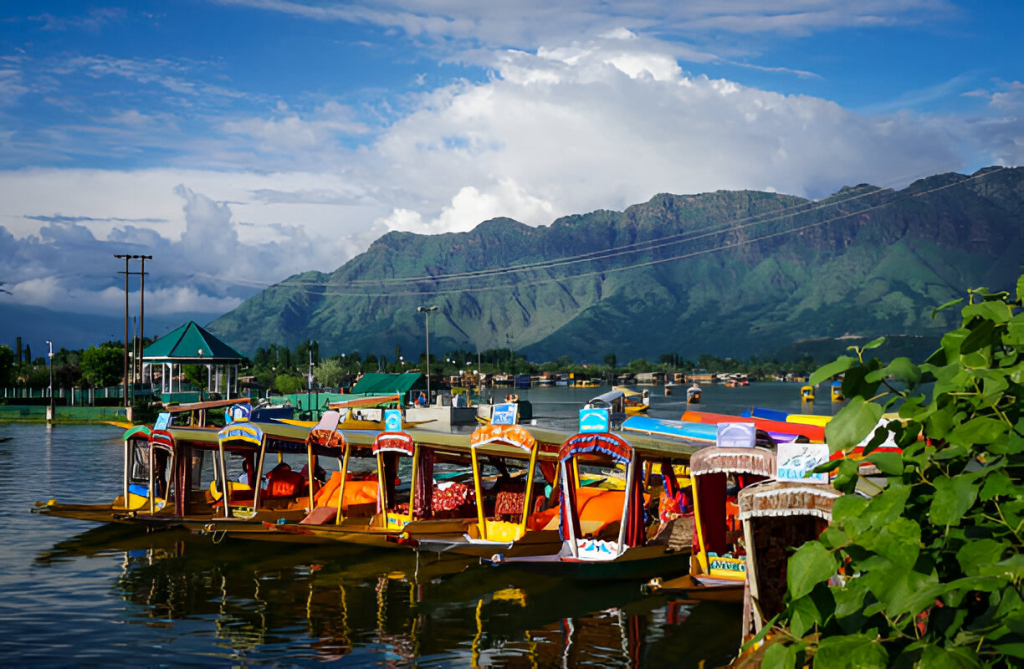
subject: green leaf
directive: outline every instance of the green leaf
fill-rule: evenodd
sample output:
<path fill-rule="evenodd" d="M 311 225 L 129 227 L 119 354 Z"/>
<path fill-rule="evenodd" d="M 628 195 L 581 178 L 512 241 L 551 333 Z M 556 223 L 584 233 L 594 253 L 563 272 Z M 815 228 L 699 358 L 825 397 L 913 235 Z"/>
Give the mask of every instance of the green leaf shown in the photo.
<path fill-rule="evenodd" d="M 870 540 L 864 539 L 861 543 L 865 548 L 885 557 L 895 564 L 909 569 L 914 566 L 920 553 L 921 529 L 917 523 L 909 519 L 901 517 L 884 525 L 879 533 Z"/>
<path fill-rule="evenodd" d="M 810 593 L 816 584 L 827 580 L 836 573 L 836 561 L 832 554 L 820 543 L 816 541 L 809 541 L 802 546 L 788 559 L 787 574 L 788 590 L 791 598 L 795 600 Z"/>
<path fill-rule="evenodd" d="M 877 467 L 881 473 L 890 476 L 901 476 L 904 470 L 904 462 L 901 454 L 888 452 L 880 453 L 875 452 L 865 459 Z"/>
<path fill-rule="evenodd" d="M 863 351 L 877 348 L 883 344 L 887 340 L 884 336 L 876 339 L 863 346 L 861 350 Z"/>
<path fill-rule="evenodd" d="M 981 500 L 988 501 L 999 496 L 1006 496 L 1016 494 L 1016 488 L 1013 481 L 1005 471 L 999 470 L 988 475 L 985 479 L 980 495 Z"/>
<path fill-rule="evenodd" d="M 864 634 L 855 634 L 842 636 L 830 636 L 821 639 L 817 651 L 814 656 L 814 669 L 833 669 L 853 667 L 860 669 L 881 669 L 888 666 L 888 655 L 883 645 L 878 643 L 876 639 Z"/>
<path fill-rule="evenodd" d="M 882 407 L 876 404 L 867 402 L 861 397 L 855 397 L 826 425 L 825 436 L 831 453 L 854 447 L 873 431 L 882 415 Z"/>
<path fill-rule="evenodd" d="M 980 317 L 985 322 L 991 322 L 994 324 L 1003 323 L 1010 320 L 1013 316 L 1010 306 L 1007 303 L 1000 300 L 987 300 L 985 301 L 964 307 L 961 312 L 965 323 L 976 317 Z"/>
<path fill-rule="evenodd" d="M 976 576 L 981 575 L 981 567 L 993 564 L 1000 560 L 1003 553 L 1007 550 L 1008 546 L 993 539 L 984 538 L 971 541 L 964 544 L 957 553 L 956 557 L 964 573 L 969 576 Z"/>
<path fill-rule="evenodd" d="M 936 525 L 957 525 L 963 516 L 972 506 L 976 498 L 978 491 L 977 483 L 968 476 L 961 475 L 953 478 L 943 477 L 936 478 L 934 482 L 936 489 L 929 512 L 929 519 Z"/>
<path fill-rule="evenodd" d="M 1016 295 L 1017 301 L 1024 301 L 1024 275 L 1021 275 L 1018 279 L 1016 285 Z"/>
<path fill-rule="evenodd" d="M 891 361 L 887 368 L 890 375 L 897 381 L 904 382 L 911 386 L 920 380 L 922 373 L 919 367 L 906 357 L 897 357 Z"/>
<path fill-rule="evenodd" d="M 811 597 L 802 597 L 793 601 L 788 610 L 790 617 L 790 630 L 796 637 L 803 637 L 813 628 L 815 624 L 821 624 L 822 617 Z"/>
<path fill-rule="evenodd" d="M 976 655 L 968 649 L 963 647 L 953 647 L 948 649 L 933 645 L 929 645 L 924 648 L 921 658 L 921 667 L 933 667 L 937 669 L 969 669 L 981 666 Z"/>
<path fill-rule="evenodd" d="M 797 659 L 803 649 L 803 645 L 786 645 L 781 642 L 776 642 L 768 646 L 764 653 L 760 667 L 763 669 L 794 669 L 798 666 Z"/>
<path fill-rule="evenodd" d="M 1001 654 L 1019 658 L 1024 658 L 1024 642 L 1016 642 L 1018 643 L 998 644 L 993 646 L 994 650 Z"/>
<path fill-rule="evenodd" d="M 825 365 L 812 373 L 808 382 L 811 385 L 815 385 L 832 377 L 845 372 L 858 362 L 857 359 L 849 356 L 841 356 L 834 361 Z"/>
<path fill-rule="evenodd" d="M 959 298 L 945 303 L 942 305 L 932 310 L 931 314 L 931 318 L 934 320 L 938 313 L 949 308 L 957 305 L 963 302 L 965 298 Z"/>
<path fill-rule="evenodd" d="M 959 425 L 948 433 L 945 438 L 951 443 L 968 447 L 978 444 L 990 444 L 1008 430 L 1009 426 L 1001 420 L 985 416 L 979 416 Z"/>

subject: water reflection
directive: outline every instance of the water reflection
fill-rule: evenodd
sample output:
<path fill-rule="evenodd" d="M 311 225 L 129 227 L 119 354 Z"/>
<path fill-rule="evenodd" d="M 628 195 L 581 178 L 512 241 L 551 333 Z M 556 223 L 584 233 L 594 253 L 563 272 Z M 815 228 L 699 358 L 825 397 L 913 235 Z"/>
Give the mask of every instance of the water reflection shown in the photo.
<path fill-rule="evenodd" d="M 85 531 L 37 555 L 35 564 L 55 568 L 74 558 L 117 558 L 122 566 L 114 584 L 118 597 L 132 605 L 127 622 L 165 631 L 178 645 L 200 630 L 215 637 L 213 656 L 243 663 L 313 660 L 405 666 L 539 667 L 588 665 L 630 667 L 666 662 L 677 666 L 696 665 L 700 658 L 728 659 L 738 640 L 738 616 L 708 610 L 717 631 L 695 638 L 685 630 L 707 606 L 642 595 L 635 583 L 577 583 L 483 566 L 466 559 L 399 551 L 377 551 L 344 546 L 298 547 L 285 544 L 234 541 L 215 545 L 207 539 L 176 531 L 145 535 L 125 528 L 106 526 Z"/>

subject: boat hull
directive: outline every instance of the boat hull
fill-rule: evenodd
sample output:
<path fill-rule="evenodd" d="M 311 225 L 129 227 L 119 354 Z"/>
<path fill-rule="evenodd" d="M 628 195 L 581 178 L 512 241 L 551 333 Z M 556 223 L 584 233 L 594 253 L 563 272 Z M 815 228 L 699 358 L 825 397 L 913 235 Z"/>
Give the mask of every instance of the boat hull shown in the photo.
<path fill-rule="evenodd" d="M 665 592 L 680 596 L 685 599 L 701 601 L 713 601 L 734 604 L 742 604 L 745 581 L 738 581 L 734 583 L 706 585 L 702 583 L 692 575 L 688 574 L 664 582 L 654 590 L 658 592 Z"/>
<path fill-rule="evenodd" d="M 494 564 L 532 573 L 575 580 L 594 581 L 647 580 L 656 576 L 683 574 L 688 572 L 690 564 L 690 551 L 668 552 L 663 544 L 629 549 L 621 556 L 613 560 L 576 560 L 554 555 L 516 558 L 503 556 L 499 559 L 491 560 Z"/>

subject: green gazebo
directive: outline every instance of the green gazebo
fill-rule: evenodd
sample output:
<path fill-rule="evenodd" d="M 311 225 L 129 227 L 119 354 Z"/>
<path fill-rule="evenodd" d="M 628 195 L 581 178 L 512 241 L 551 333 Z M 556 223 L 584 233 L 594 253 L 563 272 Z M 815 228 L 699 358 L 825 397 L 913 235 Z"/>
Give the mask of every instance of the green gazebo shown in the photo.
<path fill-rule="evenodd" d="M 188 323 L 165 335 L 144 349 L 142 363 L 144 379 L 154 382 L 154 366 L 159 369 L 161 394 L 181 392 L 182 365 L 205 365 L 209 371 L 207 392 L 226 393 L 228 399 L 238 396 L 238 370 L 245 356 L 228 344 L 219 339 L 193 321 Z M 178 379 L 177 392 L 174 387 L 174 378 Z"/>

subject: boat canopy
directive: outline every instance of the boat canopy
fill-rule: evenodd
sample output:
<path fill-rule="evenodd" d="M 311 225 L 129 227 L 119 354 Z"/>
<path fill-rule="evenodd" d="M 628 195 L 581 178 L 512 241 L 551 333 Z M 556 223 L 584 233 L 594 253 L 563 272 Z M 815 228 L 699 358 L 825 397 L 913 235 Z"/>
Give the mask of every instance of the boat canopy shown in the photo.
<path fill-rule="evenodd" d="M 635 452 L 632 446 L 622 438 L 610 433 L 581 433 L 570 438 L 560 447 L 558 459 L 564 463 L 572 457 L 585 454 L 601 453 L 610 457 L 617 462 L 626 465 L 633 459 Z"/>
<path fill-rule="evenodd" d="M 173 436 L 168 432 L 164 430 L 152 430 L 149 438 L 149 442 L 151 446 L 164 449 L 173 453 L 175 448 L 175 442 Z"/>
<path fill-rule="evenodd" d="M 327 411 L 323 415 L 317 425 L 311 429 L 307 438 L 307 442 L 311 445 L 319 446 L 325 448 L 339 449 L 344 448 L 346 443 L 344 435 L 338 431 L 341 416 L 339 412 L 335 411 Z"/>
<path fill-rule="evenodd" d="M 832 517 L 832 507 L 835 500 L 844 495 L 830 485 L 798 482 L 765 481 L 740 491 L 738 498 L 740 520 L 765 517 L 813 516 L 830 522 Z"/>
<path fill-rule="evenodd" d="M 207 401 L 187 404 L 173 405 L 165 408 L 164 412 L 172 414 L 227 407 L 237 404 L 248 404 L 251 402 L 249 398 L 239 398 L 235 399 Z"/>
<path fill-rule="evenodd" d="M 338 402 L 329 403 L 329 408 L 334 410 L 352 408 L 370 408 L 401 401 L 401 394 L 393 394 L 391 395 L 379 396 L 359 397 Z"/>
<path fill-rule="evenodd" d="M 471 448 L 475 449 L 488 444 L 500 444 L 519 448 L 529 453 L 537 447 L 537 440 L 525 429 L 517 425 L 487 425 L 476 429 L 471 436 Z"/>
<path fill-rule="evenodd" d="M 620 390 L 613 390 L 592 398 L 588 404 L 603 403 L 610 406 L 611 405 L 618 400 L 622 399 L 626 395 Z"/>
<path fill-rule="evenodd" d="M 372 452 L 376 454 L 384 452 L 395 452 L 413 457 L 414 451 L 414 441 L 412 436 L 404 432 L 395 432 L 393 433 L 381 433 L 375 440 L 372 446 Z"/>
<path fill-rule="evenodd" d="M 122 439 L 127 441 L 133 438 L 141 438 L 149 440 L 152 430 L 147 425 L 138 425 L 130 428 L 125 432 Z"/>
<path fill-rule="evenodd" d="M 222 446 L 230 442 L 241 442 L 261 446 L 263 438 L 263 431 L 257 425 L 244 421 L 232 423 L 218 431 L 218 440 Z"/>
<path fill-rule="evenodd" d="M 760 447 L 748 448 L 712 447 L 702 449 L 691 456 L 689 466 L 692 475 L 696 476 L 717 473 L 728 473 L 749 474 L 767 477 L 773 477 L 776 469 L 776 455 L 771 451 Z"/>

